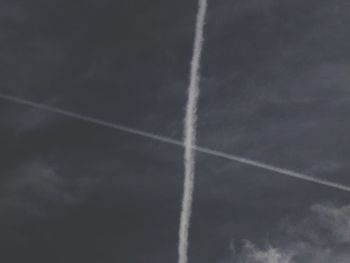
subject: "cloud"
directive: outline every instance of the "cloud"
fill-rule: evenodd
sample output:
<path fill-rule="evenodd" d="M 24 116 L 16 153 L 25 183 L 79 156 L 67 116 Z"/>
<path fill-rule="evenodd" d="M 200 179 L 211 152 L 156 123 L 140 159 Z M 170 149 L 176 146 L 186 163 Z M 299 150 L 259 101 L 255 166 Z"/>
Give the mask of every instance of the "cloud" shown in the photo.
<path fill-rule="evenodd" d="M 235 251 L 233 262 L 242 263 L 342 263 L 348 262 L 350 255 L 350 205 L 339 207 L 331 204 L 323 205 L 318 204 L 310 207 L 308 215 L 303 219 L 293 223 L 289 220 L 282 222 L 280 228 L 282 231 L 277 235 L 270 237 L 266 246 L 259 246 L 250 241 L 245 241 L 237 253 Z"/>
<path fill-rule="evenodd" d="M 245 244 L 243 253 L 240 257 L 239 262 L 252 263 L 266 263 L 264 262 L 273 263 L 290 263 L 291 261 L 291 256 L 287 254 L 286 254 L 278 249 L 271 247 L 270 247 L 265 250 L 261 250 L 256 248 L 252 243 L 247 241 Z"/>
<path fill-rule="evenodd" d="M 15 214 L 23 218 L 32 217 L 42 217 L 46 215 L 47 210 L 56 206 L 74 203 L 77 198 L 69 189 L 69 184 L 65 179 L 57 174 L 54 168 L 47 164 L 40 161 L 30 161 L 23 164 L 18 168 L 4 176 L 0 189 L 1 198 L 0 203 L 0 210 L 3 217 L 11 217 Z"/>
<path fill-rule="evenodd" d="M 30 229 L 32 224 L 43 222 L 49 218 L 61 213 L 69 207 L 76 206 L 82 203 L 86 198 L 89 188 L 85 180 L 74 179 L 68 176 L 62 175 L 55 166 L 42 160 L 28 160 L 20 165 L 16 168 L 7 172 L 3 171 L 0 181 L 0 230 L 3 234 L 0 239 L 0 241 L 7 240 L 22 239 L 26 237 L 25 229 Z"/>

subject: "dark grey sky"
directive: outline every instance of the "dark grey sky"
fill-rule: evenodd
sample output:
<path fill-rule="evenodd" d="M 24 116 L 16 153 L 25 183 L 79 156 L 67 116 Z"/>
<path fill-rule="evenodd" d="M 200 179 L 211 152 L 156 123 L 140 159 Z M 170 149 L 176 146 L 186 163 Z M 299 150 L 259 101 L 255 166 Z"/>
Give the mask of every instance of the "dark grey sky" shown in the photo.
<path fill-rule="evenodd" d="M 130 262 L 175 263 L 177 258 L 177 234 L 183 176 L 182 149 L 120 132 L 0 100 L 0 261 L 8 263 L 95 263 Z M 350 89 L 349 24 L 350 2 L 343 0 L 235 0 L 212 0 L 209 4 L 203 60 L 198 134 L 201 145 L 350 185 L 349 172 Z M 0 92 L 13 95 L 177 139 L 181 138 L 197 1 L 95 0 L 34 0 L 30 1 L 2 0 L 0 4 Z M 350 255 L 349 193 L 339 191 L 208 156 L 199 153 L 198 157 L 192 226 L 190 236 L 190 263 L 346 263 Z M 328 247 L 329 254 L 322 253 Z"/>

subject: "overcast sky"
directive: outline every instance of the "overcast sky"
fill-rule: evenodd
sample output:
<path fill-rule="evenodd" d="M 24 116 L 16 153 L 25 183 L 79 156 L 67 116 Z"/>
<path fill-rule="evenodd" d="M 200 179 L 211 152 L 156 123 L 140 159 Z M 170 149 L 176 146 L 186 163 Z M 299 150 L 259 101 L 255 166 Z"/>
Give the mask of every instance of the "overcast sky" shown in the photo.
<path fill-rule="evenodd" d="M 165 263 L 175 263 L 177 259 L 177 236 L 183 177 L 182 148 L 170 145 L 6 101 L 0 99 L 0 261 L 8 263 Z M 199 109 L 198 141 L 200 145 L 322 178 L 350 185 L 350 152 L 348 135 L 350 130 L 350 55 L 349 46 L 350 2 L 345 0 L 209 0 L 203 55 L 201 90 Z M 13 95 L 127 126 L 181 140 L 197 4 L 197 0 L 30 0 L 1 0 L 0 8 L 0 93 Z M 348 193 L 198 153 L 193 215 L 190 236 L 190 263 L 347 263 L 350 257 L 350 193 Z"/>

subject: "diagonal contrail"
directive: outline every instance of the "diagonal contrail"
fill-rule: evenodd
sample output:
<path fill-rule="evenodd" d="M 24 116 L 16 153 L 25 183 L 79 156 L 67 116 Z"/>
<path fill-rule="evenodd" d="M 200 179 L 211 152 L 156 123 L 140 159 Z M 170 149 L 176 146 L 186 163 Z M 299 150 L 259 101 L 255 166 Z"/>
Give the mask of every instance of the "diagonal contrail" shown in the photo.
<path fill-rule="evenodd" d="M 137 135 L 170 144 L 181 146 L 183 146 L 183 143 L 179 141 L 166 137 L 147 132 L 121 125 L 91 117 L 81 114 L 61 109 L 32 101 L 18 97 L 8 95 L 0 93 L 0 99 L 1 99 L 21 104 L 29 106 L 38 109 L 54 113 L 81 120 L 87 122 L 121 131 L 128 133 Z"/>
<path fill-rule="evenodd" d="M 120 131 L 150 139 L 182 147 L 184 147 L 183 142 L 148 132 L 146 132 L 110 122 L 101 120 L 81 114 L 49 106 L 29 100 L 0 93 L 0 99 L 28 106 L 34 108 L 58 114 L 75 119 Z M 318 184 L 340 190 L 350 192 L 350 186 L 333 182 L 326 180 L 317 178 L 313 176 L 293 171 L 268 164 L 256 161 L 231 154 L 195 145 L 193 148 L 198 152 L 212 156 L 258 168 L 279 174 Z"/>
<path fill-rule="evenodd" d="M 104 127 L 132 134 L 146 138 L 177 146 L 184 147 L 183 142 L 166 137 L 121 125 L 101 120 L 65 110 L 35 102 L 29 100 L 0 93 L 0 99 L 24 105 L 34 108 L 46 111 L 90 123 Z M 279 174 L 318 184 L 340 190 L 350 192 L 350 186 L 322 179 L 317 178 L 313 176 L 297 172 L 256 161 L 246 158 L 199 146 L 194 145 L 193 148 L 198 152 L 212 156 L 258 168 L 273 172 Z"/>
<path fill-rule="evenodd" d="M 191 62 L 190 82 L 188 89 L 188 95 L 185 119 L 184 136 L 184 166 L 185 170 L 184 187 L 182 201 L 182 206 L 180 218 L 178 254 L 178 263 L 188 263 L 188 251 L 189 235 L 190 221 L 192 209 L 193 194 L 195 171 L 195 150 L 193 147 L 196 143 L 197 109 L 199 93 L 200 71 L 201 56 L 203 47 L 203 38 L 205 21 L 207 6 L 207 0 L 198 0 L 199 2 L 196 22 L 194 43 L 193 54 Z"/>

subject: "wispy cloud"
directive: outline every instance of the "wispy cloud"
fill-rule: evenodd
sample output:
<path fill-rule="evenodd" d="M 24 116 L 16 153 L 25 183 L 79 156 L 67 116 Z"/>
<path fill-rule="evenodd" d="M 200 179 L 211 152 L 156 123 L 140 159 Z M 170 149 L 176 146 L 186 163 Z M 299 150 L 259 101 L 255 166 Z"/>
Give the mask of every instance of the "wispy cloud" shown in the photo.
<path fill-rule="evenodd" d="M 233 262 L 242 263 L 342 263 L 348 262 L 350 255 L 350 205 L 339 207 L 330 204 L 324 205 L 317 204 L 310 207 L 309 214 L 302 219 L 296 222 L 287 221 L 282 224 L 282 232 L 270 238 L 268 244 L 264 246 L 260 246 L 256 245 L 250 241 L 244 241 L 243 245 L 238 252 L 234 254 Z"/>
<path fill-rule="evenodd" d="M 62 175 L 55 166 L 41 159 L 32 159 L 19 164 L 17 168 L 2 173 L 0 188 L 0 232 L 7 232 L 0 239 L 13 239 L 22 238 L 20 228 L 31 223 L 47 219 L 50 215 L 54 215 L 66 208 L 77 205 L 84 201 L 90 187 L 80 180 L 69 178 Z"/>

